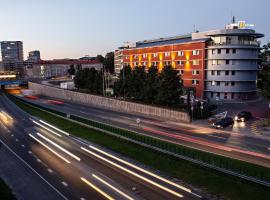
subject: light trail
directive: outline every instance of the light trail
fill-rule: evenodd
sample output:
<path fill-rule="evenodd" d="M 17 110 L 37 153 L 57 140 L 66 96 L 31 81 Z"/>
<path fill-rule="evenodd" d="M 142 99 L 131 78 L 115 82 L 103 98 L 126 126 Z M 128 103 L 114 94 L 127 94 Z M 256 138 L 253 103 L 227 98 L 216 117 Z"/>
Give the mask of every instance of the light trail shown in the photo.
<path fill-rule="evenodd" d="M 117 192 L 121 195 L 123 196 L 129 200 L 134 200 L 134 199 L 118 189 L 113 186 L 98 176 L 94 174 L 92 174 L 92 176 L 107 186 L 113 190 Z"/>
<path fill-rule="evenodd" d="M 114 198 L 113 198 L 103 191 L 89 181 L 82 177 L 81 176 L 81 180 L 89 186 L 95 190 L 99 193 L 106 198 L 110 200 L 114 200 Z"/>
<path fill-rule="evenodd" d="M 3 114 L 8 118 L 12 120 L 14 119 L 8 114 L 2 110 L 1 113 Z"/>
<path fill-rule="evenodd" d="M 50 132 L 58 136 L 58 137 L 62 137 L 63 136 L 59 134 L 54 131 L 39 123 L 33 120 L 31 121 L 36 124 Z"/>
<path fill-rule="evenodd" d="M 82 160 L 77 156 L 73 154 L 59 145 L 52 141 L 46 137 L 39 133 L 36 134 L 45 140 L 53 145 L 67 154 L 78 161 Z"/>
<path fill-rule="evenodd" d="M 62 133 L 68 136 L 70 135 L 70 134 L 52 125 L 43 121 L 44 120 L 39 120 L 40 122 L 52 128 L 57 131 Z"/>
<path fill-rule="evenodd" d="M 151 184 L 176 196 L 180 198 L 184 197 L 183 196 L 183 195 L 174 191 L 159 184 L 138 174 L 128 169 L 113 162 L 93 152 L 83 147 L 81 147 L 81 149 L 94 156 L 114 166 L 134 176 L 140 179 L 141 179 L 146 182 Z"/>
<path fill-rule="evenodd" d="M 69 164 L 71 163 L 71 162 L 59 154 L 48 146 L 35 137 L 31 134 L 28 135 L 40 144 L 46 148 L 60 158 Z"/>
<path fill-rule="evenodd" d="M 143 169 L 139 167 L 124 160 L 110 154 L 97 148 L 93 146 L 89 145 L 90 148 L 95 150 L 105 155 L 118 161 L 127 165 L 136 169 L 140 171 L 156 178 L 162 181 L 174 186 L 187 192 L 192 193 L 191 190 L 185 187 L 179 185 L 173 182 L 168 180 L 153 173 Z"/>

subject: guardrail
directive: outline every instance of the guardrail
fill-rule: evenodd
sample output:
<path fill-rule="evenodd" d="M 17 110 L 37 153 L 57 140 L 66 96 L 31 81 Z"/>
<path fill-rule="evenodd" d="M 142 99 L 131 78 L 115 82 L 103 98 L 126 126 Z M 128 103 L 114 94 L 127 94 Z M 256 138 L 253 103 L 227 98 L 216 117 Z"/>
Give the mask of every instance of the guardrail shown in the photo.
<path fill-rule="evenodd" d="M 169 142 L 150 136 L 140 133 L 121 128 L 115 127 L 108 124 L 103 123 L 73 115 L 58 111 L 35 104 L 14 96 L 8 95 L 11 99 L 15 98 L 20 101 L 30 106 L 31 106 L 72 121 L 96 130 L 109 134 L 118 138 L 132 142 L 168 155 L 188 161 L 210 169 L 211 169 L 234 176 L 256 183 L 266 186 L 270 187 L 270 169 L 268 168 L 239 160 L 234 159 L 201 150 L 195 149 L 177 144 Z"/>

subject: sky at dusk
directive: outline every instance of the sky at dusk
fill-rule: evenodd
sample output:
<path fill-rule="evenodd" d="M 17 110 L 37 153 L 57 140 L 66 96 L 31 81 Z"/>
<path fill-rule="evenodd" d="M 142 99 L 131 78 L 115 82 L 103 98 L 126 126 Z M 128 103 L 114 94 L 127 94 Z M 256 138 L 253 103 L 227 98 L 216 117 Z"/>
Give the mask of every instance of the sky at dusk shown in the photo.
<path fill-rule="evenodd" d="M 87 55 L 93 56 L 115 50 L 119 46 L 120 46 L 126 41 L 134 42 L 140 40 L 171 36 L 192 32 L 194 24 L 199 31 L 222 28 L 231 20 L 231 15 L 235 15 L 236 20 L 244 20 L 248 23 L 255 24 L 255 29 L 259 32 L 265 34 L 265 38 L 261 39 L 263 44 L 270 40 L 270 0 L 222 0 L 192 0 L 188 1 L 178 0 L 7 0 L 0 0 L 0 16 L 1 20 L 0 37 L 0 41 L 11 40 L 21 40 L 24 44 L 24 53 L 26 58 L 27 52 L 33 50 L 40 50 L 42 59 L 65 58 L 77 58 Z"/>

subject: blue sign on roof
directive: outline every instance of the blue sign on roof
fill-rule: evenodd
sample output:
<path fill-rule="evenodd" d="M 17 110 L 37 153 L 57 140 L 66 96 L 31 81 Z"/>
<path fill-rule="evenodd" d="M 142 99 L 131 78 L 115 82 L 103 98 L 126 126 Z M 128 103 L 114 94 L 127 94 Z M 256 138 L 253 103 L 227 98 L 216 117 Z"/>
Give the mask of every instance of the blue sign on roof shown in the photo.
<path fill-rule="evenodd" d="M 18 84 L 22 84 L 22 81 L 0 81 L 0 85 L 5 85 Z"/>

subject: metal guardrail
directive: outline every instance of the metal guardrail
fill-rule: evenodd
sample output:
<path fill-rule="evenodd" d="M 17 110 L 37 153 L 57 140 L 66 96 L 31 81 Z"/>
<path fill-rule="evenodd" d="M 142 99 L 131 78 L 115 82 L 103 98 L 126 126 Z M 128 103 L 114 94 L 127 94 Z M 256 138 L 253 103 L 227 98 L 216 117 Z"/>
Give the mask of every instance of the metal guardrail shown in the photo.
<path fill-rule="evenodd" d="M 130 138 L 104 129 L 95 127 L 85 123 L 72 119 L 66 117 L 66 113 L 61 112 L 61 116 L 59 111 L 56 111 L 56 113 L 47 110 L 54 110 L 52 109 L 48 109 L 42 106 L 38 105 L 39 106 L 30 104 L 32 103 L 26 102 L 26 101 L 16 97 L 18 99 L 24 103 L 32 107 L 48 113 L 53 115 L 70 121 L 81 125 L 95 130 L 100 131 L 115 137 L 118 138 L 134 143 L 139 145 L 162 153 L 168 155 L 181 159 L 188 161 L 206 168 L 214 170 L 233 176 L 255 183 L 265 186 L 270 187 L 270 181 L 266 180 L 262 180 L 258 178 L 251 176 L 246 175 L 241 173 L 230 170 L 211 164 L 192 158 L 175 153 L 155 146 L 136 140 Z M 163 141 L 165 140 L 158 138 L 156 138 L 156 137 L 143 134 L 134 132 L 134 134 L 138 134 L 142 135 L 146 137 L 157 139 Z M 86 120 L 90 120 L 81 117 L 79 116 L 75 116 Z M 215 154 L 213 155 L 220 156 L 221 158 L 222 155 Z M 212 153 L 207 151 L 206 151 L 208 153 Z M 177 144 L 180 146 L 182 145 Z"/>

